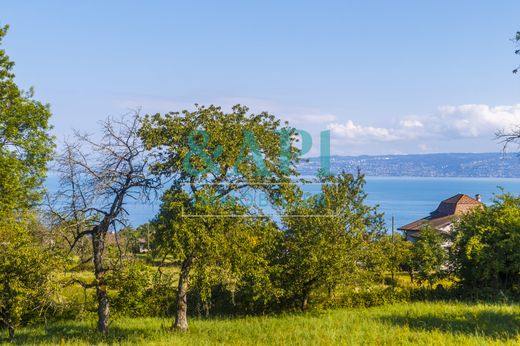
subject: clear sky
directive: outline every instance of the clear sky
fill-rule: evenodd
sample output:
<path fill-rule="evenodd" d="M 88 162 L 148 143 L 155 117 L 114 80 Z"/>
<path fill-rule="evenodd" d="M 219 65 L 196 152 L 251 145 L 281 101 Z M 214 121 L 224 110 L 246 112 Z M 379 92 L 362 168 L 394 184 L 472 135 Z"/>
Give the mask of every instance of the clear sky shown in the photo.
<path fill-rule="evenodd" d="M 56 135 L 61 139 L 71 133 L 72 128 L 94 131 L 97 120 L 141 107 L 144 113 L 173 111 L 191 107 L 195 103 L 228 106 L 238 102 L 248 105 L 255 111 L 267 110 L 316 135 L 320 130 L 332 131 L 331 154 L 381 154 L 435 152 L 479 152 L 500 150 L 493 136 L 495 130 L 520 124 L 520 78 L 510 72 L 520 61 L 513 53 L 514 47 L 511 39 L 519 28 L 520 1 L 369 1 L 83 1 L 0 1 L 0 23 L 11 27 L 3 46 L 16 64 L 17 81 L 24 87 L 35 86 L 37 98 L 51 104 Z"/>

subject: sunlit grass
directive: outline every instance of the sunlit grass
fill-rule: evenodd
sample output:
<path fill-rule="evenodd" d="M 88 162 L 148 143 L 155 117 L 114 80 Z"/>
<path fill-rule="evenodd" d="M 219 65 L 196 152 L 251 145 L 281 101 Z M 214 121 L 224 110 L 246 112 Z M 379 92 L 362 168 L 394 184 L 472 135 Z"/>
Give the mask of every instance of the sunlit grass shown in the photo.
<path fill-rule="evenodd" d="M 445 345 L 520 344 L 520 305 L 501 305 L 446 303 L 415 303 L 409 304 L 384 306 L 365 309 L 340 309 L 322 313 L 299 314 L 263 317 L 252 317 L 232 319 L 191 320 L 190 332 L 186 334 L 173 333 L 169 329 L 172 320 L 157 318 L 121 318 L 113 321 L 109 338 L 105 339 L 96 335 L 93 331 L 95 327 L 94 321 L 70 321 L 37 327 L 30 327 L 20 330 L 15 341 L 20 343 L 53 345 L 57 344 L 78 345 L 101 344 L 188 345 L 210 345 L 214 344 L 237 345 L 335 345 L 339 344 L 354 345 L 364 344 L 379 345 Z"/>

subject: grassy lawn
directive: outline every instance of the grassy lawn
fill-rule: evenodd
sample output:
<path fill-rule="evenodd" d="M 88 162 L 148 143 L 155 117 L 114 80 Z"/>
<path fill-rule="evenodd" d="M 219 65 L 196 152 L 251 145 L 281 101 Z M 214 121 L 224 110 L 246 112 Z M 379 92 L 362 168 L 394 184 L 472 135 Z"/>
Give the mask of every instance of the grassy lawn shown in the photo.
<path fill-rule="evenodd" d="M 229 345 L 333 345 L 341 344 L 354 345 L 362 344 L 385 345 L 447 345 L 520 344 L 520 305 L 499 305 L 448 303 L 415 303 L 409 304 L 384 306 L 366 309 L 341 309 L 320 313 L 300 314 L 264 317 L 253 317 L 234 319 L 192 320 L 189 333 L 183 335 L 174 333 L 167 330 L 171 323 L 170 319 L 150 318 L 121 318 L 113 321 L 111 325 L 111 334 L 106 340 L 93 334 L 94 322 L 67 321 L 46 326 L 25 328 L 19 331 L 15 342 L 21 344 L 48 344 L 85 345 L 89 344 L 198 345 L 224 344 Z"/>

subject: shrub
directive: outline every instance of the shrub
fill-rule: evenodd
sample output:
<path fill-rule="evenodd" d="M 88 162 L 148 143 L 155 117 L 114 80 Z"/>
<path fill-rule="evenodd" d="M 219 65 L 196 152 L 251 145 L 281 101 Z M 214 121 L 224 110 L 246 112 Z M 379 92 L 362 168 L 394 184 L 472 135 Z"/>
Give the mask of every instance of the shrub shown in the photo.
<path fill-rule="evenodd" d="M 50 287 L 51 271 L 53 267 L 54 256 L 48 251 L 32 236 L 27 228 L 27 224 L 21 222 L 15 223 L 8 225 L 0 225 L 0 324 L 8 329 L 10 337 L 14 337 L 16 328 L 32 321 L 42 315 L 52 300 Z"/>
<path fill-rule="evenodd" d="M 175 302 L 175 293 L 174 284 L 172 275 L 160 273 L 155 269 L 141 262 L 131 262 L 122 270 L 113 273 L 110 277 L 110 285 L 113 290 L 112 307 L 113 312 L 118 315 L 138 317 L 151 316 L 170 316 Z"/>
<path fill-rule="evenodd" d="M 512 289 L 520 284 L 520 225 L 520 198 L 507 194 L 497 197 L 492 206 L 480 209 L 464 216 L 455 227 L 452 259 L 456 275 L 460 278 L 464 286 L 474 288 L 490 287 L 497 289 Z"/>
<path fill-rule="evenodd" d="M 428 282 L 432 289 L 433 283 L 445 276 L 445 267 L 447 263 L 447 251 L 443 248 L 444 238 L 440 232 L 430 227 L 426 227 L 421 230 L 419 238 L 412 249 L 413 255 L 413 266 L 416 271 L 419 282 L 424 280 Z"/>

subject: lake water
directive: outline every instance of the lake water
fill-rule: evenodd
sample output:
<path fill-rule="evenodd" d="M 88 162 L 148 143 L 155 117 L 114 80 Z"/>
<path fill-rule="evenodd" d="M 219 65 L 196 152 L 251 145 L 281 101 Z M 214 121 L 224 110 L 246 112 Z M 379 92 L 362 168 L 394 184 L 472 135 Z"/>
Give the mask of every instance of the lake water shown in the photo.
<path fill-rule="evenodd" d="M 396 228 L 412 221 L 426 216 L 437 207 L 441 201 L 459 193 L 463 193 L 473 197 L 477 194 L 481 194 L 483 202 L 487 204 L 492 202 L 494 195 L 501 192 L 500 187 L 506 191 L 515 194 L 520 194 L 520 179 L 496 178 L 429 178 L 407 177 L 367 177 L 365 189 L 368 195 L 367 203 L 371 205 L 379 205 L 380 211 L 384 212 L 388 229 L 390 229 L 392 216 L 394 217 Z M 130 213 L 129 217 L 132 225 L 136 226 L 146 222 L 156 214 L 159 208 L 159 202 L 145 204 L 134 203 L 127 208 Z M 55 179 L 49 178 L 47 186 L 51 192 L 55 187 Z M 312 185 L 306 190 L 315 192 L 320 187 Z"/>
<path fill-rule="evenodd" d="M 437 207 L 440 202 L 459 193 L 463 193 L 473 197 L 480 193 L 483 203 L 490 204 L 496 194 L 500 194 L 502 187 L 506 193 L 520 194 L 520 179 L 484 178 L 429 178 L 407 177 L 367 177 L 366 191 L 368 195 L 368 203 L 372 205 L 378 204 L 384 213 L 387 226 L 391 228 L 391 217 L 394 216 L 396 228 L 415 220 L 426 216 Z"/>

